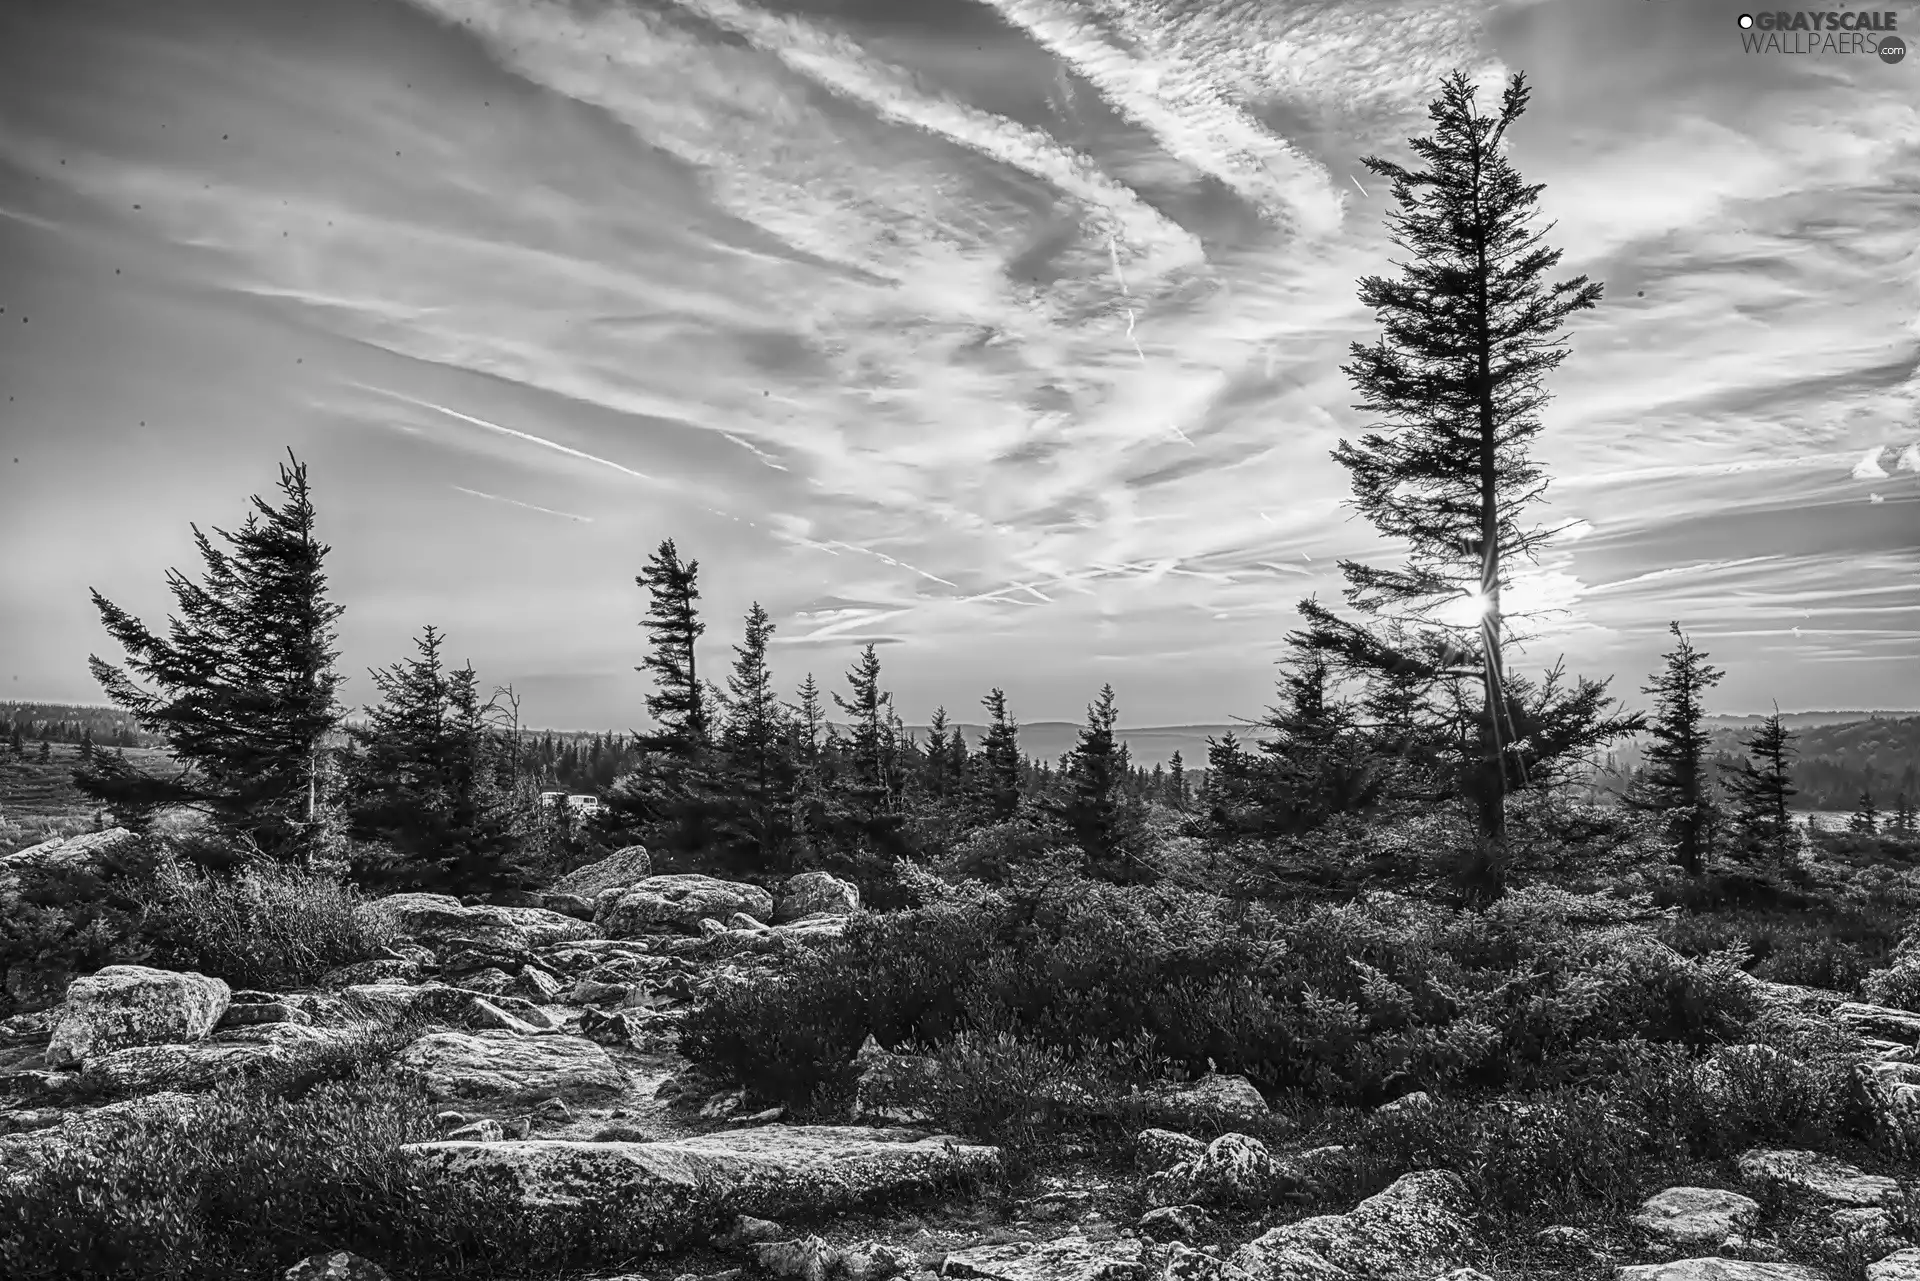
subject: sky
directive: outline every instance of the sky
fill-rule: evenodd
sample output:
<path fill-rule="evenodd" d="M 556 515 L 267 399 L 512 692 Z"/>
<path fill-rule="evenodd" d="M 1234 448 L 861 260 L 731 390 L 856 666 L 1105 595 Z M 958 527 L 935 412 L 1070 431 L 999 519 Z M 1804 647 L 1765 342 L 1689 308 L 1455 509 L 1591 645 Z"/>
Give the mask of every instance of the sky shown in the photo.
<path fill-rule="evenodd" d="M 1073 719 L 1111 681 L 1125 726 L 1227 721 L 1264 708 L 1301 598 L 1340 601 L 1339 557 L 1394 564 L 1400 555 L 1355 513 L 1333 447 L 1370 427 L 1340 364 L 1379 333 L 1355 282 L 1393 269 L 1388 195 L 1360 158 L 1407 160 L 1441 76 L 1461 68 L 1489 89 L 1523 71 L 1535 90 L 1510 144 L 1570 275 L 1605 282 L 1600 307 L 1576 316 L 1534 454 L 1554 482 L 1533 517 L 1568 531 L 1507 593 L 1526 643 L 1509 665 L 1611 678 L 1632 707 L 1678 621 L 1726 674 L 1708 710 L 1920 707 L 1920 57 L 1746 51 L 1735 4 L 1711 0 L 283 0 L 62 0 L 0 7 L 0 698 L 100 702 L 85 657 L 117 659 L 86 589 L 161 625 L 168 568 L 195 566 L 190 526 L 234 526 L 290 449 L 311 468 L 354 703 L 427 622 L 491 685 L 513 684 L 533 725 L 624 729 L 644 723 L 639 569 L 663 537 L 701 565 L 707 670 L 718 675 L 753 600 L 776 620 L 776 674 L 834 687 L 869 642 L 909 723 L 941 704 L 965 721 L 997 684 L 1022 720 Z M 1908 44 L 1920 44 L 1920 6 L 1893 6 Z"/>

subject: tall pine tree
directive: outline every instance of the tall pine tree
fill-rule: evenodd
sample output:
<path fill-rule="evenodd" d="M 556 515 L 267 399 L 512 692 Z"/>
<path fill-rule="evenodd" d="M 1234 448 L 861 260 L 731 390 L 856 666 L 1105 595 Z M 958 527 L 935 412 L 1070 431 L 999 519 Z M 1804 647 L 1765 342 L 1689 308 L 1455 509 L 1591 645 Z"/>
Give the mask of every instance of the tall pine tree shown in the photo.
<path fill-rule="evenodd" d="M 324 746 L 339 717 L 334 625 L 342 610 L 328 599 L 323 563 L 330 549 L 320 541 L 306 466 L 291 456 L 279 473 L 277 506 L 258 496 L 239 531 L 213 530 L 229 546 L 220 548 L 195 525 L 194 537 L 205 571 L 199 583 L 172 569 L 166 577 L 178 609 L 164 638 L 94 590 L 91 597 L 109 633 L 128 655 L 125 670 L 90 656 L 89 667 L 105 692 L 141 729 L 162 739 L 179 771 L 168 777 L 150 776 L 113 756 L 98 756 L 75 780 L 89 797 L 113 809 L 117 821 L 139 827 L 164 807 L 183 806 L 206 812 L 218 829 L 275 859 L 308 863 L 324 846 L 320 784 Z"/>
<path fill-rule="evenodd" d="M 1503 892 L 1507 861 L 1504 797 L 1525 782 L 1530 743 L 1617 735 L 1621 724 L 1562 725 L 1596 700 L 1579 688 L 1567 702 L 1531 708 L 1513 707 L 1505 670 L 1503 597 L 1514 558 L 1533 556 L 1554 532 L 1520 524 L 1524 510 L 1543 496 L 1547 481 L 1527 453 L 1548 397 L 1542 380 L 1566 358 L 1560 326 L 1572 314 L 1596 305 L 1602 287 L 1583 276 L 1549 285 L 1546 278 L 1562 258 L 1533 226 L 1540 187 L 1523 183 L 1504 146 L 1507 131 L 1525 110 L 1530 93 L 1522 75 L 1508 83 L 1498 113 L 1481 115 L 1470 78 L 1460 71 L 1447 77 L 1430 111 L 1436 131 L 1410 143 L 1427 168 L 1415 170 L 1372 156 L 1362 163 L 1390 183 L 1398 210 L 1388 218 L 1395 243 L 1409 255 L 1398 278 L 1364 278 L 1359 296 L 1385 326 L 1375 346 L 1354 345 L 1346 371 L 1362 398 L 1357 407 L 1384 419 L 1355 445 L 1343 440 L 1333 455 L 1352 475 L 1354 506 L 1385 534 L 1409 545 L 1407 567 L 1394 570 L 1341 561 L 1349 607 L 1413 629 L 1407 644 L 1340 619 L 1316 601 L 1303 602 L 1304 640 L 1333 656 L 1354 676 L 1435 682 L 1479 681 L 1478 732 L 1460 736 L 1454 788 L 1469 801 L 1484 840 L 1472 878 L 1483 895 Z"/>
<path fill-rule="evenodd" d="M 1655 709 L 1648 728 L 1652 740 L 1645 753 L 1645 766 L 1637 788 L 1625 798 L 1630 807 L 1659 815 L 1675 848 L 1677 862 L 1690 875 L 1700 875 L 1717 816 L 1708 769 L 1709 736 L 1704 726 L 1704 694 L 1725 675 L 1707 662 L 1708 655 L 1695 649 L 1675 621 L 1669 627 L 1678 645 L 1664 657 L 1665 668 L 1642 690 L 1655 698 Z"/>
<path fill-rule="evenodd" d="M 1011 820 L 1019 810 L 1022 759 L 1018 741 L 1018 724 L 1009 711 L 1005 693 L 997 687 L 981 700 L 989 715 L 989 721 L 979 750 L 974 757 L 976 807 L 983 822 L 991 824 Z"/>
<path fill-rule="evenodd" d="M 1849 817 L 1849 830 L 1857 835 L 1874 836 L 1878 835 L 1880 826 L 1879 810 L 1875 804 L 1870 790 L 1863 790 L 1860 794 L 1854 811 Z"/>
<path fill-rule="evenodd" d="M 880 688 L 881 667 L 875 646 L 869 644 L 846 675 L 850 696 L 833 695 L 835 704 L 851 718 L 846 746 L 847 768 L 836 794 L 842 827 L 855 841 L 870 850 L 892 853 L 900 852 L 899 834 L 905 819 L 900 804 L 903 781 L 898 741 L 890 694 Z"/>

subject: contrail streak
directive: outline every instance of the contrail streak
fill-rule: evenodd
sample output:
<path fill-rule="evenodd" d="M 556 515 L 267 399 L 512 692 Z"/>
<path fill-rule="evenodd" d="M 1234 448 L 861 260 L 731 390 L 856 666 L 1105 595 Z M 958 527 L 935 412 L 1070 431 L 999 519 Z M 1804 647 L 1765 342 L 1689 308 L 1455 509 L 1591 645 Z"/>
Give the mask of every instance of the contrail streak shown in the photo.
<path fill-rule="evenodd" d="M 1108 240 L 1113 273 L 1123 296 L 1128 322 L 1127 335 L 1144 367 L 1147 363 L 1146 358 L 1135 334 L 1135 313 L 1131 304 L 1131 295 L 1121 270 L 1115 236 L 1109 233 Z M 1176 423 L 1168 423 L 1169 429 L 1191 448 L 1197 448 Z"/>

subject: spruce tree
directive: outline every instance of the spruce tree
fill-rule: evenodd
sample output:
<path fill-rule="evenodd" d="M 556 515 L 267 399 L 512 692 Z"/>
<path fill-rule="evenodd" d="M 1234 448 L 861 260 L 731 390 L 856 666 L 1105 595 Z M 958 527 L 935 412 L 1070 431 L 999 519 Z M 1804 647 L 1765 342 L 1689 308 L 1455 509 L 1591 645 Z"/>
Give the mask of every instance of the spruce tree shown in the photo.
<path fill-rule="evenodd" d="M 634 736 L 644 756 L 640 768 L 610 792 L 601 825 L 618 833 L 643 832 L 654 842 L 666 842 L 679 852 L 696 852 L 706 845 L 714 782 L 710 774 L 711 714 L 709 686 L 698 676 L 696 644 L 707 628 L 698 618 L 698 561 L 682 561 L 672 538 L 663 540 L 634 582 L 648 593 L 648 607 L 641 625 L 648 635 L 648 651 L 637 671 L 652 676 L 655 688 L 646 698 L 646 707 L 656 726 L 651 732 Z"/>
<path fill-rule="evenodd" d="M 944 801 L 948 795 L 952 778 L 949 772 L 952 761 L 950 740 L 960 732 L 950 726 L 944 705 L 936 708 L 930 719 L 928 741 L 925 748 L 922 775 L 922 786 L 926 795 L 937 802 Z"/>
<path fill-rule="evenodd" d="M 1177 750 L 1171 756 L 1168 769 L 1167 788 L 1170 804 L 1174 809 L 1184 811 L 1189 803 L 1189 784 L 1181 751 Z"/>
<path fill-rule="evenodd" d="M 23 757 L 25 753 L 25 744 L 19 728 L 16 724 L 11 730 L 9 737 L 9 749 L 14 757 Z"/>
<path fill-rule="evenodd" d="M 1207 765 L 1200 791 L 1200 806 L 1205 830 L 1215 836 L 1239 836 L 1257 824 L 1252 820 L 1249 794 L 1255 773 L 1255 762 L 1233 731 L 1227 731 L 1217 739 L 1210 736 L 1207 740 Z"/>
<path fill-rule="evenodd" d="M 734 648 L 735 660 L 727 684 L 729 698 L 720 736 L 721 801 L 717 826 L 722 837 L 748 863 L 760 870 L 792 870 L 795 763 L 790 753 L 786 712 L 774 688 L 768 661 L 768 647 L 776 627 L 761 604 L 754 602 L 747 616 L 742 642 Z"/>
<path fill-rule="evenodd" d="M 1018 813 L 1021 790 L 1020 785 L 1022 761 L 1018 741 L 1018 724 L 1009 712 L 1005 693 L 997 687 L 981 700 L 990 717 L 980 748 L 974 759 L 977 808 L 984 823 L 992 824 L 1010 820 Z"/>
<path fill-rule="evenodd" d="M 80 740 L 78 756 L 83 765 L 92 762 L 95 752 L 95 746 L 90 727 L 83 727 Z"/>
<path fill-rule="evenodd" d="M 442 656 L 443 635 L 429 624 L 415 641 L 414 657 L 368 673 L 382 701 L 364 709 L 365 722 L 347 728 L 351 749 L 340 762 L 349 832 L 360 842 L 379 842 L 392 852 L 362 850 L 351 864 L 356 881 L 383 889 L 476 894 L 520 886 L 524 880 L 502 757 L 479 702 L 475 673 L 470 666 L 448 671 Z"/>
<path fill-rule="evenodd" d="M 1849 830 L 1854 833 L 1867 836 L 1878 836 L 1880 825 L 1879 812 L 1875 804 L 1870 790 L 1863 790 L 1860 794 L 1855 810 L 1849 820 Z"/>
<path fill-rule="evenodd" d="M 1920 831 L 1917 827 L 1915 806 L 1910 793 L 1903 789 L 1897 796 L 1895 806 L 1888 829 L 1889 834 L 1905 840 L 1913 840 Z"/>
<path fill-rule="evenodd" d="M 1527 452 L 1548 398 L 1542 380 L 1566 358 L 1562 322 L 1599 301 L 1601 286 L 1583 276 L 1549 285 L 1546 278 L 1562 258 L 1532 225 L 1541 186 L 1523 183 L 1504 146 L 1507 131 L 1525 110 L 1529 94 L 1523 75 L 1512 78 L 1495 115 L 1479 113 L 1476 89 L 1463 71 L 1448 75 L 1430 109 L 1436 132 L 1410 143 L 1427 168 L 1415 170 L 1372 156 L 1362 162 L 1391 185 L 1398 211 L 1388 217 L 1395 243 L 1409 255 L 1397 280 L 1373 275 L 1360 282 L 1360 297 L 1385 326 L 1375 345 L 1354 344 L 1346 371 L 1362 398 L 1356 407 L 1384 418 L 1355 445 L 1343 440 L 1333 455 L 1353 477 L 1354 506 L 1384 534 L 1409 545 L 1405 569 L 1385 569 L 1342 560 L 1348 605 L 1362 614 L 1403 624 L 1401 638 L 1343 621 L 1312 599 L 1300 605 L 1309 629 L 1300 638 L 1334 657 L 1349 676 L 1451 686 L 1450 704 L 1463 680 L 1479 682 L 1478 732 L 1458 736 L 1451 788 L 1471 805 L 1483 838 L 1475 889 L 1490 896 L 1503 891 L 1507 858 L 1504 800 L 1538 759 L 1528 748 L 1544 738 L 1585 743 L 1624 732 L 1624 722 L 1565 723 L 1598 700 L 1582 684 L 1564 702 L 1527 709 L 1510 705 L 1502 600 L 1514 559 L 1534 556 L 1555 532 L 1521 525 L 1522 512 L 1544 495 L 1546 480 Z M 1435 617 L 1442 610 L 1460 609 L 1471 618 Z"/>
<path fill-rule="evenodd" d="M 1748 757 L 1727 778 L 1727 785 L 1736 802 L 1735 823 L 1741 849 L 1749 855 L 1770 860 L 1779 867 L 1788 863 L 1799 845 L 1788 802 L 1796 791 L 1791 781 L 1790 760 L 1794 735 L 1786 728 L 1776 706 L 1774 713 L 1762 721 L 1752 734 L 1741 740 Z"/>
<path fill-rule="evenodd" d="M 850 697 L 833 694 L 834 703 L 851 718 L 847 743 L 847 770 L 834 799 L 838 802 L 841 824 L 850 835 L 875 850 L 897 851 L 897 837 L 904 820 L 900 805 L 902 782 L 891 695 L 880 688 L 881 667 L 875 646 L 869 644 L 846 675 Z"/>
<path fill-rule="evenodd" d="M 1700 875 L 1716 817 L 1708 769 L 1709 736 L 1704 726 L 1704 695 L 1725 673 L 1707 663 L 1708 654 L 1695 650 L 1676 621 L 1669 625 L 1677 647 L 1664 656 L 1665 668 L 1642 690 L 1655 698 L 1655 709 L 1648 727 L 1651 738 L 1638 788 L 1626 798 L 1630 807 L 1659 815 L 1675 847 L 1677 863 L 1690 875 Z"/>
<path fill-rule="evenodd" d="M 1126 789 L 1131 772 L 1129 748 L 1114 735 L 1117 713 L 1113 688 L 1108 683 L 1088 710 L 1087 722 L 1064 762 L 1058 796 L 1047 805 L 1050 813 L 1064 828 L 1082 854 L 1085 870 L 1094 877 L 1119 882 L 1146 880 L 1147 870 L 1141 861 L 1142 810 Z"/>
<path fill-rule="evenodd" d="M 1280 704 L 1269 709 L 1260 725 L 1273 735 L 1261 742 L 1253 800 L 1260 815 L 1259 830 L 1269 836 L 1308 831 L 1335 815 L 1367 809 L 1380 797 L 1383 779 L 1368 745 L 1358 732 L 1352 707 L 1336 696 L 1333 688 L 1334 668 L 1326 655 L 1305 647 L 1282 672 Z"/>
<path fill-rule="evenodd" d="M 339 716 L 334 625 L 342 610 L 327 599 L 323 563 L 330 549 L 316 538 L 316 515 L 305 466 L 291 457 L 280 469 L 278 506 L 258 497 L 238 532 L 213 531 L 230 546 L 220 549 L 196 526 L 193 531 L 206 576 L 197 584 L 175 569 L 166 578 L 179 610 L 164 638 L 93 590 L 92 598 L 109 633 L 128 655 L 126 671 L 91 656 L 88 664 L 108 697 L 142 729 L 162 740 L 181 771 L 170 777 L 150 776 L 111 757 L 99 757 L 75 779 L 86 795 L 113 809 L 118 821 L 139 827 L 161 808 L 184 805 L 207 813 L 218 829 L 277 859 L 307 862 L 319 850 L 321 756 Z"/>
<path fill-rule="evenodd" d="M 43 737 L 38 741 L 37 760 L 42 763 L 49 762 L 51 757 L 50 741 Z"/>

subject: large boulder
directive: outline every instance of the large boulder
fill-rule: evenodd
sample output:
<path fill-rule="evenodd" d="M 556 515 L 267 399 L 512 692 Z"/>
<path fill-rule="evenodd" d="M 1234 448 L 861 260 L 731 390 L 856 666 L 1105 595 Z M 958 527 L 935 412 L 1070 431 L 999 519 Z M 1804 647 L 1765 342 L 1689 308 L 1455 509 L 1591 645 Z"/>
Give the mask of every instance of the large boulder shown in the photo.
<path fill-rule="evenodd" d="M 1164 1083 L 1144 1093 L 1140 1100 L 1148 1117 L 1178 1124 L 1196 1121 L 1206 1121 L 1218 1124 L 1253 1120 L 1267 1116 L 1271 1109 L 1258 1089 L 1244 1076 L 1210 1073 L 1194 1083 Z"/>
<path fill-rule="evenodd" d="M 485 1143 L 438 1141 L 405 1145 L 402 1150 L 427 1177 L 510 1192 L 530 1217 L 550 1221 L 559 1213 L 570 1213 L 585 1221 L 614 1219 L 644 1225 L 654 1244 L 664 1247 L 703 1241 L 739 1214 L 776 1219 L 792 1214 L 818 1215 L 949 1187 L 958 1178 L 987 1178 L 1000 1171 L 999 1151 L 908 1131 L 772 1125 L 690 1138 L 643 1143 L 549 1140 Z"/>
<path fill-rule="evenodd" d="M 57 1125 L 0 1137 L 0 1171 L 10 1178 L 23 1178 L 45 1160 L 69 1152 L 96 1146 L 114 1135 L 133 1129 L 190 1121 L 201 1104 L 191 1095 L 177 1092 L 164 1092 L 68 1114 Z"/>
<path fill-rule="evenodd" d="M 1216 1139 L 1197 1157 L 1182 1161 L 1150 1177 L 1145 1188 L 1147 1204 L 1155 1208 L 1197 1204 L 1210 1207 L 1264 1207 L 1282 1194 L 1299 1189 L 1308 1181 L 1298 1169 L 1275 1160 L 1264 1144 L 1250 1136 L 1231 1132 Z"/>
<path fill-rule="evenodd" d="M 1233 1253 L 1231 1264 L 1257 1281 L 1343 1281 L 1343 1274 L 1356 1278 L 1430 1277 L 1464 1265 L 1479 1244 L 1468 1220 L 1470 1207 L 1464 1182 L 1453 1172 L 1428 1170 L 1408 1174 L 1345 1214 L 1315 1216 L 1270 1230 Z"/>
<path fill-rule="evenodd" d="M 603 890 L 595 900 L 595 920 L 609 935 L 633 935 L 664 930 L 695 931 L 703 918 L 720 919 L 739 911 L 763 920 L 773 912 L 773 897 L 761 887 L 695 874 L 673 874 L 646 878 L 630 885 Z"/>
<path fill-rule="evenodd" d="M 1854 1068 L 1855 1085 L 1865 1102 L 1878 1137 L 1885 1148 L 1897 1157 L 1908 1158 L 1920 1153 L 1920 1065 L 1883 1060 L 1857 1063 Z"/>
<path fill-rule="evenodd" d="M 1867 1281 L 1920 1281 L 1920 1248 L 1909 1247 L 1894 1252 L 1867 1266 L 1866 1271 Z"/>
<path fill-rule="evenodd" d="M 1137 1238 L 1122 1238 L 1096 1243 L 1079 1232 L 1043 1242 L 1028 1241 L 975 1247 L 947 1253 L 939 1271 L 942 1277 L 971 1279 L 975 1281 L 1144 1281 L 1149 1274 L 1143 1261 L 1144 1243 Z"/>
<path fill-rule="evenodd" d="M 231 1001 L 227 983 L 195 972 L 177 972 L 136 965 L 110 966 L 70 984 L 65 1004 L 46 1051 L 46 1062 L 54 1068 L 78 1063 L 96 1054 L 126 1046 L 201 1040 L 212 1032 Z"/>
<path fill-rule="evenodd" d="M 578 868 L 557 880 L 550 888 L 551 893 L 577 896 L 591 901 L 606 889 L 627 887 L 652 876 L 651 858 L 646 846 L 637 844 L 625 847 L 601 859 Z"/>
<path fill-rule="evenodd" d="M 798 873 L 786 881 L 777 907 L 772 914 L 774 923 L 786 923 L 819 913 L 843 915 L 858 911 L 860 903 L 858 886 L 821 871 Z"/>
<path fill-rule="evenodd" d="M 628 1078 L 603 1047 L 583 1037 L 561 1035 L 528 1037 L 500 1030 L 475 1033 L 437 1032 L 421 1037 L 399 1055 L 398 1064 L 415 1074 L 435 1102 L 465 1101 L 496 1105 L 529 1104 L 553 1098 L 580 1103 L 600 1102 L 621 1095 L 629 1086 Z"/>
<path fill-rule="evenodd" d="M 28 869 L 45 870 L 81 870 L 90 868 L 102 857 L 125 849 L 140 839 L 132 832 L 120 826 L 97 832 L 53 838 L 0 857 L 0 867 L 15 872 Z"/>
<path fill-rule="evenodd" d="M 1899 1008 L 1847 1001 L 1833 1008 L 1829 1016 L 1833 1021 L 1861 1036 L 1892 1041 L 1911 1047 L 1920 1039 L 1920 1014 Z"/>

